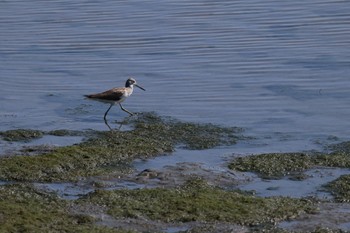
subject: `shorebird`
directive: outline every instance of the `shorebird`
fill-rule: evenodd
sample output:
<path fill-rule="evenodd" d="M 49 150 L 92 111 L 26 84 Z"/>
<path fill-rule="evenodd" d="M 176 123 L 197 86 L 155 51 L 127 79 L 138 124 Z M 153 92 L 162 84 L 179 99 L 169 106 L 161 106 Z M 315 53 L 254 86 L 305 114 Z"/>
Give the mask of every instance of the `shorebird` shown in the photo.
<path fill-rule="evenodd" d="M 111 105 L 110 106 L 107 110 L 104 115 L 104 119 L 106 123 L 106 117 L 111 107 L 118 103 L 121 109 L 131 115 L 135 115 L 133 113 L 124 108 L 121 104 L 121 102 L 122 102 L 133 93 L 133 87 L 135 86 L 145 91 L 145 89 L 137 84 L 136 80 L 132 78 L 128 78 L 126 82 L 125 87 L 121 87 L 113 88 L 109 90 L 99 93 L 95 94 L 85 95 L 87 98 L 105 103 L 109 103 Z"/>

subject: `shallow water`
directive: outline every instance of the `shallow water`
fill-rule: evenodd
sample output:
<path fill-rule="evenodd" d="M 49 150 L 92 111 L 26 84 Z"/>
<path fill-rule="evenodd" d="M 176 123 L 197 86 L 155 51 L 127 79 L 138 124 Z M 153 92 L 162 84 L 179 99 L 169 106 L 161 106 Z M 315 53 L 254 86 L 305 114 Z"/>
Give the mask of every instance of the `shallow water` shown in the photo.
<path fill-rule="evenodd" d="M 313 169 L 304 173 L 308 177 L 302 181 L 285 178 L 280 180 L 266 180 L 259 178 L 255 175 L 252 175 L 252 179 L 253 181 L 248 184 L 240 185 L 239 189 L 247 191 L 253 191 L 256 195 L 265 197 L 276 196 L 287 196 L 296 198 L 309 197 L 314 197 L 322 199 L 333 199 L 333 196 L 322 186 L 338 178 L 342 175 L 350 175 L 350 169 L 330 168 L 321 168 L 319 169 Z"/>
<path fill-rule="evenodd" d="M 42 190 L 56 193 L 60 198 L 63 198 L 67 200 L 74 200 L 95 190 L 91 187 L 83 184 L 63 183 L 34 183 L 34 186 L 39 189 L 43 189 Z"/>
<path fill-rule="evenodd" d="M 1 1 L 0 6 L 0 89 L 1 93 L 0 130 L 19 128 L 58 129 L 106 129 L 101 116 L 109 106 L 84 100 L 83 94 L 98 92 L 116 86 L 123 86 L 127 76 L 133 76 L 147 89 L 146 93 L 138 89 L 123 106 L 135 112 L 149 111 L 197 122 L 208 122 L 248 128 L 247 132 L 258 137 L 270 137 L 272 149 L 276 138 L 297 142 L 294 150 L 303 149 L 314 140 L 327 138 L 331 135 L 348 139 L 350 109 L 348 108 L 350 95 L 349 91 L 350 51 L 348 44 L 350 40 L 350 3 L 345 1 L 319 0 L 308 3 L 303 1 L 283 2 L 275 0 L 263 1 L 237 1 L 233 2 L 219 1 L 109 1 Z M 127 116 L 115 106 L 109 114 L 110 123 Z"/>

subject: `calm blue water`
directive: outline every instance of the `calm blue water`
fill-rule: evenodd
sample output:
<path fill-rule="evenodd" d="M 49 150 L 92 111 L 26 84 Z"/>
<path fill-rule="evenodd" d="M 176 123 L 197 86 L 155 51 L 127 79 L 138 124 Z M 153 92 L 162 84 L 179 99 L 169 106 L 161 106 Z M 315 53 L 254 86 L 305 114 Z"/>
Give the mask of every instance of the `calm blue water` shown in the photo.
<path fill-rule="evenodd" d="M 128 76 L 134 76 L 147 91 L 136 90 L 123 106 L 134 112 L 154 111 L 161 115 L 173 116 L 180 119 L 197 122 L 208 122 L 246 128 L 246 133 L 261 139 L 256 143 L 266 146 L 264 150 L 301 150 L 319 147 L 317 143 L 332 142 L 334 136 L 348 140 L 350 125 L 350 76 L 350 2 L 326 0 L 301 1 L 257 0 L 217 1 L 176 1 L 172 0 L 158 1 L 82 1 L 55 0 L 49 1 L 14 1 L 0 1 L 0 130 L 20 128 L 55 129 L 65 128 L 106 130 L 102 117 L 108 105 L 84 100 L 83 94 L 99 92 L 117 86 L 122 86 Z M 111 123 L 128 115 L 115 106 L 108 115 Z"/>

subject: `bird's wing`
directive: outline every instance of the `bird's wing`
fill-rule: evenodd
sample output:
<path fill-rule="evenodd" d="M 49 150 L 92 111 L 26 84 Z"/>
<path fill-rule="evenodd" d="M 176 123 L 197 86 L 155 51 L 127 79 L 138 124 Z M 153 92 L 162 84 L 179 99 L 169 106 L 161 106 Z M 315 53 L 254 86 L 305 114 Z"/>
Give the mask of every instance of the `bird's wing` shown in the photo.
<path fill-rule="evenodd" d="M 123 95 L 124 93 L 124 88 L 115 88 L 108 90 L 104 92 L 95 94 L 87 95 L 86 96 L 86 97 L 94 99 L 112 100 L 113 101 L 119 100 Z"/>

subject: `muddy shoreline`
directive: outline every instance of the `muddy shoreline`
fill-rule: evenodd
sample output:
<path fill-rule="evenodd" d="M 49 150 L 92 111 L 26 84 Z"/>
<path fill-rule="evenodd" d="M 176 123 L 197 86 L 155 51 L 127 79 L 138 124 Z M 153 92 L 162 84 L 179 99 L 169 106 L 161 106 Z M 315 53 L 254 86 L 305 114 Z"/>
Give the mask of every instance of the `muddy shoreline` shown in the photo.
<path fill-rule="evenodd" d="M 350 189 L 347 185 L 349 176 L 350 159 L 348 143 L 341 143 L 331 148 L 326 148 L 332 152 L 278 153 L 264 154 L 239 157 L 232 154 L 224 159 L 218 159 L 218 164 L 208 164 L 192 161 L 181 161 L 154 167 L 148 167 L 147 162 L 167 156 L 189 155 L 219 147 L 228 147 L 227 151 L 239 141 L 255 140 L 244 135 L 244 129 L 222 127 L 210 124 L 194 124 L 170 118 L 162 118 L 153 113 L 147 113 L 123 123 L 128 125 L 128 130 L 109 132 L 83 132 L 64 130 L 48 132 L 26 129 L 0 132 L 1 140 L 25 146 L 8 152 L 0 158 L 0 176 L 1 180 L 0 193 L 3 208 L 0 213 L 1 231 L 15 231 L 19 230 L 41 232 L 49 231 L 84 232 L 277 232 L 345 232 L 350 229 L 348 207 Z M 81 137 L 82 141 L 72 145 L 58 146 L 41 145 L 29 146 L 25 145 L 48 135 L 59 137 Z M 287 192 L 284 184 L 304 187 L 320 180 L 312 189 L 296 197 Z"/>

